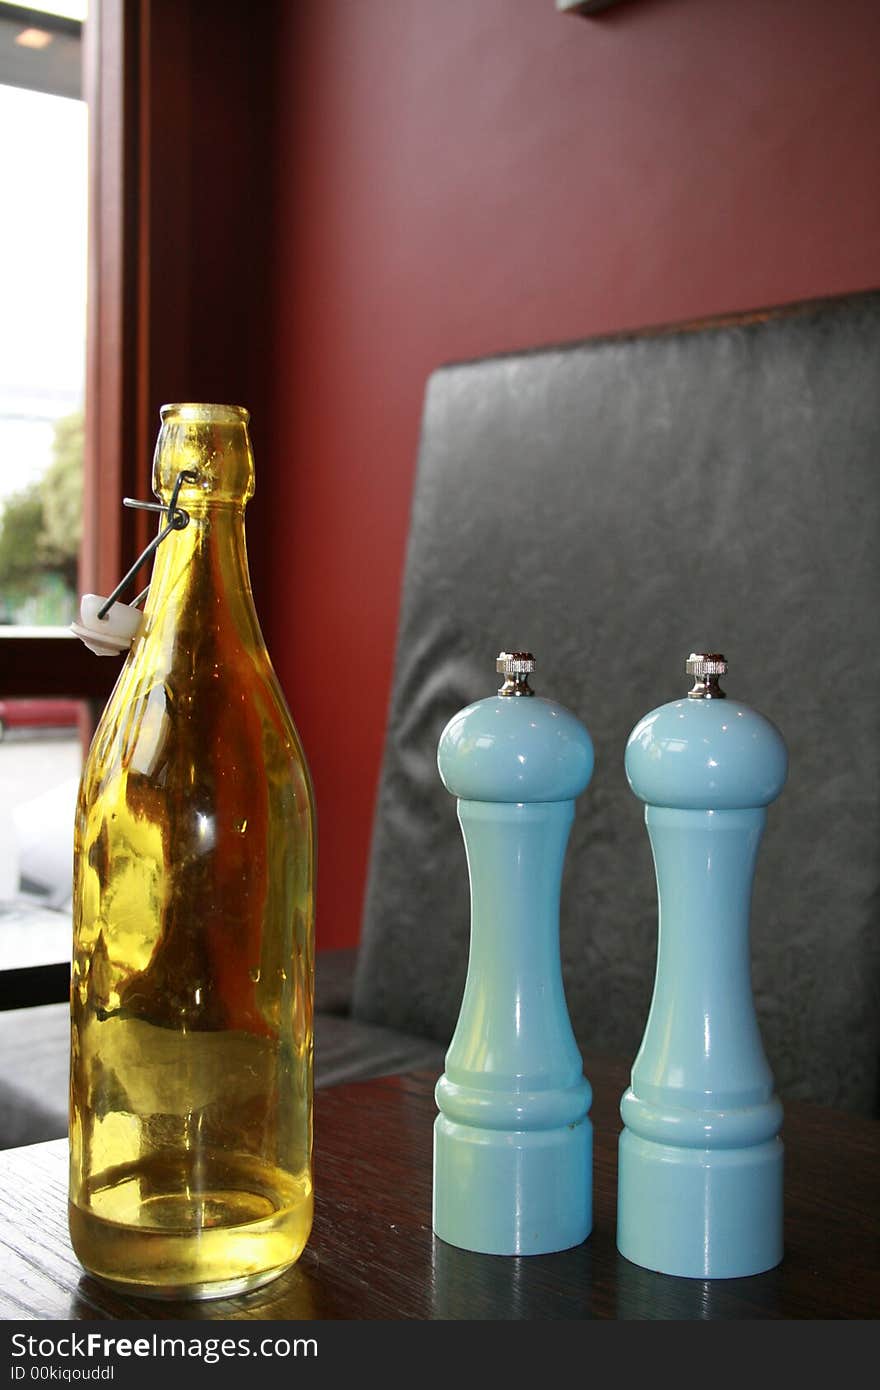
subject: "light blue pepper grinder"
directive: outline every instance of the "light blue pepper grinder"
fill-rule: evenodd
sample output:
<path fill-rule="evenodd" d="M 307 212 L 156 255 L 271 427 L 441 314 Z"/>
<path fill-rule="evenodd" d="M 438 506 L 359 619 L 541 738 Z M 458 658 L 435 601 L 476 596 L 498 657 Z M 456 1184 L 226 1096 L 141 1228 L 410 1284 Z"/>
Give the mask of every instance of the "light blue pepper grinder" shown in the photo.
<path fill-rule="evenodd" d="M 753 876 L 769 803 L 781 793 L 787 774 L 787 750 L 777 727 L 755 710 L 726 698 L 718 683 L 727 668 L 723 655 L 692 653 L 685 668 L 696 680 L 687 697 L 653 710 L 632 730 L 625 753 L 626 773 L 633 792 L 646 803 L 645 818 L 654 858 L 659 902 L 659 938 L 654 994 L 642 1044 L 632 1070 L 632 1084 L 622 1097 L 618 1181 L 618 1249 L 639 1266 L 674 1275 L 703 1278 L 747 1276 L 776 1266 L 783 1254 L 783 1181 L 782 1110 L 760 1039 L 750 981 L 749 921 Z"/>
<path fill-rule="evenodd" d="M 439 741 L 438 764 L 443 785 L 456 797 L 467 857 L 471 892 L 471 937 L 467 977 L 460 1014 L 436 1091 L 438 1108 L 434 1138 L 433 1226 L 438 1237 L 464 1249 L 502 1255 L 526 1255 L 562 1250 L 581 1243 L 590 1233 L 592 1218 L 592 1129 L 588 1114 L 592 1098 L 566 1007 L 559 950 L 559 907 L 562 867 L 577 796 L 587 787 L 593 769 L 593 746 L 586 728 L 563 706 L 535 696 L 527 678 L 536 665 L 530 653 L 502 653 L 495 666 L 505 679 L 496 696 L 472 704 L 451 718 Z"/>

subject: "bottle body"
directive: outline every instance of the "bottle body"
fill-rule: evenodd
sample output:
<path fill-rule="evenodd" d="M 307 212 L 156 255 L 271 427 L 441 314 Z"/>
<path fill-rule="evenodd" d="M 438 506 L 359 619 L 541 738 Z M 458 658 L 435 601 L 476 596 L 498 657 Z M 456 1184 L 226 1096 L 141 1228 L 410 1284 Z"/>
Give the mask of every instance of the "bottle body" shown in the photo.
<path fill-rule="evenodd" d="M 260 635 L 247 580 L 241 483 L 233 466 L 250 450 L 242 422 L 165 419 L 157 455 L 172 472 L 219 454 L 218 486 L 180 493 L 190 524 L 160 546 L 142 626 L 97 729 L 82 777 L 75 829 L 69 1226 L 75 1252 L 89 1271 L 128 1291 L 168 1297 L 218 1297 L 263 1283 L 298 1259 L 311 1229 L 314 804 L 306 761 Z"/>

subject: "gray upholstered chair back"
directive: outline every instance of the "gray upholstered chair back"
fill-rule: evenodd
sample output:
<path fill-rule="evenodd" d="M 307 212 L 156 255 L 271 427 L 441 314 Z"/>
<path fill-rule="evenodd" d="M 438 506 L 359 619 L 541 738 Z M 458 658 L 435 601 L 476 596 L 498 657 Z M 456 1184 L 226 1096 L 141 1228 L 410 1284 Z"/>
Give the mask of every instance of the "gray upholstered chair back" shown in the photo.
<path fill-rule="evenodd" d="M 354 1000 L 354 1015 L 448 1043 L 457 1016 L 468 957 L 468 880 L 454 804 L 438 781 L 435 759 L 438 736 L 452 712 L 495 689 L 494 658 L 500 647 L 531 649 L 537 655 L 536 690 L 573 708 L 593 733 L 597 757 L 594 780 L 578 806 L 564 877 L 561 930 L 566 993 L 580 1048 L 632 1057 L 641 1039 L 652 987 L 656 940 L 655 883 L 640 805 L 629 792 L 622 769 L 625 740 L 639 716 L 687 689 L 682 663 L 691 648 L 722 650 L 731 662 L 725 688 L 774 719 L 789 742 L 789 785 L 773 808 L 759 860 L 752 915 L 753 981 L 764 1042 L 782 1094 L 871 1111 L 876 1107 L 880 1040 L 878 613 L 879 609 L 880 292 L 786 309 L 446 367 L 432 375 L 427 393 L 395 671 Z"/>

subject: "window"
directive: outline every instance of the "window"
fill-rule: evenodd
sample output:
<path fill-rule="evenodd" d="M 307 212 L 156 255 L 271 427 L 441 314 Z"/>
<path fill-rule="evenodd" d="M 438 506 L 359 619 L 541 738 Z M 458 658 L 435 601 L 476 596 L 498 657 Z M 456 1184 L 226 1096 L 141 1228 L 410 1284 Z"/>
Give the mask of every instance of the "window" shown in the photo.
<path fill-rule="evenodd" d="M 22 6 L 0 5 L 0 172 L 5 204 L 0 227 L 0 762 L 0 967 L 5 971 L 0 990 L 7 1004 L 27 1001 L 26 984 L 44 993 L 63 983 L 63 963 L 68 956 L 71 830 L 88 708 L 75 698 L 41 698 L 41 680 L 18 655 L 28 649 L 31 659 L 64 630 L 75 613 L 82 514 L 86 319 L 87 112 L 82 96 L 81 32 L 86 3 Z"/>
<path fill-rule="evenodd" d="M 0 622 L 18 626 L 66 626 L 75 615 L 79 542 L 81 537 L 86 315 L 87 112 L 81 97 L 80 24 L 84 3 L 67 7 L 76 17 L 62 19 L 0 4 L 0 185 L 7 191 L 5 213 L 0 222 L 0 301 L 3 305 L 0 338 Z"/>

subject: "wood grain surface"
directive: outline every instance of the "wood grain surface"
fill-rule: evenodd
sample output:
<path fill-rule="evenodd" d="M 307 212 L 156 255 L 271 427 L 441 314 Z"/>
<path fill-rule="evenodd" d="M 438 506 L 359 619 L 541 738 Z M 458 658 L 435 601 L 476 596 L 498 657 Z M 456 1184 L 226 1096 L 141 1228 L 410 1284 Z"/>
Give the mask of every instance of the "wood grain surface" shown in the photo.
<path fill-rule="evenodd" d="M 595 1094 L 594 1232 L 586 1243 L 573 1250 L 550 1256 L 506 1258 L 463 1252 L 434 1238 L 431 1227 L 431 1155 L 434 1077 L 426 1074 L 386 1078 L 319 1091 L 316 1103 L 316 1217 L 312 1237 L 299 1264 L 275 1283 L 248 1296 L 207 1303 L 164 1303 L 119 1296 L 83 1273 L 68 1243 L 66 1220 L 66 1142 L 60 1141 L 0 1153 L 0 1314 L 7 1319 L 523 1319 L 874 1319 L 880 1310 L 879 1123 L 845 1113 L 794 1103 L 786 1106 L 786 1255 L 779 1268 L 755 1277 L 725 1281 L 684 1280 L 652 1273 L 624 1261 L 615 1248 L 617 1105 L 626 1081 L 625 1066 L 596 1056 L 585 1063 Z"/>

